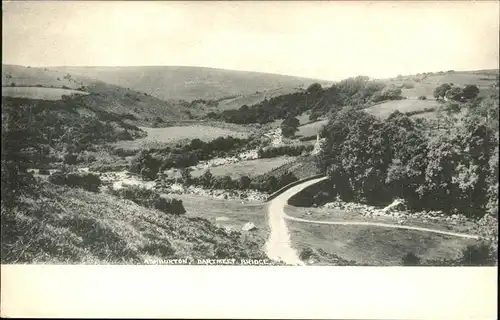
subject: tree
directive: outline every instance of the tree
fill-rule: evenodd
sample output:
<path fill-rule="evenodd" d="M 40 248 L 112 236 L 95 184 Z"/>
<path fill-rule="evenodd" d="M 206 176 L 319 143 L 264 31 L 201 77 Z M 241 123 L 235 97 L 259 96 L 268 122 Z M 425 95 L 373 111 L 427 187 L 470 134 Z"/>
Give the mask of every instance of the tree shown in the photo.
<path fill-rule="evenodd" d="M 220 179 L 220 185 L 222 189 L 228 190 L 232 190 L 234 186 L 234 183 L 231 177 L 232 176 L 226 175 Z"/>
<path fill-rule="evenodd" d="M 208 188 L 212 187 L 214 178 L 210 170 L 207 170 L 202 174 L 200 183 L 205 187 Z"/>
<path fill-rule="evenodd" d="M 282 133 L 284 137 L 293 137 L 298 130 L 298 127 L 300 123 L 298 119 L 294 117 L 288 117 L 282 122 L 281 127 Z"/>
<path fill-rule="evenodd" d="M 463 93 L 462 89 L 458 87 L 451 87 L 450 89 L 446 91 L 445 96 L 447 98 L 451 100 L 458 101 L 462 101 Z"/>
<path fill-rule="evenodd" d="M 398 99 L 401 97 L 402 89 L 395 86 L 388 86 L 384 88 L 380 94 L 383 98 L 390 100 L 393 100 Z"/>
<path fill-rule="evenodd" d="M 285 186 L 289 184 L 298 180 L 298 179 L 293 173 L 287 172 L 282 175 L 281 176 L 279 180 L 279 186 L 280 188 Z"/>
<path fill-rule="evenodd" d="M 467 100 L 471 100 L 477 97 L 479 93 L 479 88 L 475 85 L 468 85 L 463 89 L 462 94 L 462 96 Z"/>
<path fill-rule="evenodd" d="M 181 170 L 181 175 L 182 179 L 185 184 L 189 184 L 191 181 L 191 174 L 189 168 L 186 167 Z"/>
<path fill-rule="evenodd" d="M 278 181 L 276 177 L 274 176 L 268 176 L 264 184 L 264 190 L 268 192 L 273 192 L 277 190 L 278 188 Z"/>
<path fill-rule="evenodd" d="M 251 184 L 251 179 L 247 176 L 241 176 L 240 178 L 239 185 L 241 189 L 245 189 L 244 190 L 249 188 Z"/>
<path fill-rule="evenodd" d="M 420 258 L 413 253 L 411 252 L 409 253 L 407 253 L 404 257 L 403 255 L 402 261 L 404 266 L 416 266 L 420 264 Z"/>
<path fill-rule="evenodd" d="M 446 83 L 435 88 L 434 93 L 434 97 L 437 99 L 441 99 L 445 97 L 446 93 L 451 87 L 451 85 Z"/>
<path fill-rule="evenodd" d="M 306 91 L 313 94 L 321 92 L 323 90 L 321 85 L 318 83 L 313 83 L 308 87 Z"/>

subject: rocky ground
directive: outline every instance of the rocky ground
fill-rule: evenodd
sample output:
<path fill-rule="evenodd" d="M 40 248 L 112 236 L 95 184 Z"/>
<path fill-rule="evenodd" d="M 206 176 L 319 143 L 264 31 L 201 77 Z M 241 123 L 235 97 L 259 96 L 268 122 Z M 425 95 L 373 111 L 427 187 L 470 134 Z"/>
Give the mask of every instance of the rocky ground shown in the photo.
<path fill-rule="evenodd" d="M 344 202 L 337 199 L 336 201 L 327 203 L 323 207 L 329 209 L 335 209 L 358 213 L 365 217 L 384 217 L 394 219 L 397 223 L 402 224 L 409 223 L 413 221 L 419 221 L 423 223 L 427 223 L 431 222 L 440 223 L 447 225 L 462 225 L 468 222 L 472 224 L 471 232 L 474 232 L 486 239 L 491 240 L 498 239 L 498 222 L 497 218 L 487 213 L 481 220 L 474 221 L 461 214 L 457 214 L 447 215 L 440 211 L 425 211 L 415 212 L 409 211 L 406 207 L 404 200 L 398 199 L 394 200 L 391 204 L 384 208 L 379 208 L 372 206 L 358 203 Z"/>
<path fill-rule="evenodd" d="M 198 186 L 190 186 L 186 187 L 179 183 L 175 183 L 171 185 L 164 188 L 158 188 L 159 191 L 171 194 L 192 194 L 211 197 L 218 199 L 239 199 L 249 201 L 263 202 L 267 199 L 268 195 L 267 193 L 264 193 L 253 190 L 232 190 L 212 189 L 208 189 L 202 188 Z"/>

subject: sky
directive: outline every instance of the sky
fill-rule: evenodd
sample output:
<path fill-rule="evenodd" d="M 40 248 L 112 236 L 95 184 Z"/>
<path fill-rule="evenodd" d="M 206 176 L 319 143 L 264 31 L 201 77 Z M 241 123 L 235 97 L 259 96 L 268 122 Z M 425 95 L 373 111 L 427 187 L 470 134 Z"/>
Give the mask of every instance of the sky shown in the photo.
<path fill-rule="evenodd" d="M 338 1 L 240 2 L 201 2 L 65 1 L 38 1 L 18 2 L 3 1 L 2 63 L 35 66 L 197 66 L 274 73 L 332 80 L 361 75 L 379 78 L 433 71 L 493 69 L 499 68 L 499 1 L 421 1 L 407 2 L 403 1 L 345 2 Z"/>

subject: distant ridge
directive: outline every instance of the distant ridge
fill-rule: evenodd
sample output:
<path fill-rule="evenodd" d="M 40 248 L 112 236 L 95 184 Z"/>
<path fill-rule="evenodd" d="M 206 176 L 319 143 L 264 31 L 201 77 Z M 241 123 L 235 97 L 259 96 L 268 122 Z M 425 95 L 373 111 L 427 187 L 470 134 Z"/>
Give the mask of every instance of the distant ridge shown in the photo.
<path fill-rule="evenodd" d="M 275 89 L 298 90 L 316 82 L 327 85 L 333 83 L 331 81 L 259 72 L 230 70 L 206 67 L 184 66 L 128 66 L 124 67 L 94 66 L 59 66 L 55 67 L 46 67 L 47 69 L 67 73 L 84 76 L 108 83 L 138 91 L 145 92 L 163 100 L 184 100 L 191 101 L 197 99 L 214 100 L 234 96 L 246 95 Z"/>

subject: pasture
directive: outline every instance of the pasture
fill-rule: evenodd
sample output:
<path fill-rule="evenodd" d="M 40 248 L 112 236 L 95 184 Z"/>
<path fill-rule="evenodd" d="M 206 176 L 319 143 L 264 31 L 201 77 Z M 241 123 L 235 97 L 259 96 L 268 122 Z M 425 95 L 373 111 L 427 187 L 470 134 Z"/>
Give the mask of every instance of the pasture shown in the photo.
<path fill-rule="evenodd" d="M 403 113 L 408 112 L 419 111 L 431 108 L 437 108 L 440 103 L 433 99 L 424 100 L 412 99 L 406 99 L 404 100 L 397 100 L 389 101 L 366 108 L 364 111 L 381 119 L 385 119 L 392 113 L 397 110 Z"/>
<path fill-rule="evenodd" d="M 56 88 L 36 87 L 2 87 L 2 96 L 19 98 L 23 98 L 43 100 L 61 100 L 62 96 L 65 95 L 80 94 L 85 95 L 89 94 L 87 92 L 69 89 Z"/>
<path fill-rule="evenodd" d="M 299 130 L 296 134 L 297 136 L 306 137 L 314 136 L 321 131 L 322 127 L 329 122 L 327 121 L 329 120 L 321 120 L 315 122 L 309 123 L 298 127 Z"/>
<path fill-rule="evenodd" d="M 402 257 L 409 252 L 412 252 L 424 260 L 431 259 L 456 258 L 467 245 L 475 243 L 476 240 L 411 230 L 396 229 L 372 226 L 348 225 L 321 225 L 292 221 L 288 221 L 292 242 L 295 248 L 299 250 L 306 247 L 323 250 L 349 260 L 353 260 L 360 264 L 378 266 L 401 265 Z M 343 220 L 395 223 L 388 218 L 365 218 L 358 214 L 341 210 L 318 208 L 302 208 L 286 206 L 285 211 L 291 216 L 313 220 L 336 221 Z M 429 223 L 420 223 L 411 225 L 447 230 L 445 227 Z M 306 210 L 312 212 L 311 216 L 305 215 Z M 454 231 L 462 232 L 463 228 Z M 328 260 L 321 262 L 328 264 Z"/>
<path fill-rule="evenodd" d="M 403 76 L 398 78 L 389 79 L 385 81 L 387 84 L 399 86 L 407 83 L 412 88 L 402 88 L 402 95 L 408 98 L 417 98 L 420 96 L 426 96 L 428 99 L 433 97 L 434 89 L 440 85 L 445 83 L 449 83 L 463 87 L 470 84 L 476 84 L 482 93 L 488 90 L 492 85 L 496 83 L 496 77 L 498 74 L 498 70 L 481 70 L 477 71 L 440 72 L 430 74 L 422 75 Z"/>
<path fill-rule="evenodd" d="M 178 142 L 179 141 L 195 139 L 196 138 L 206 142 L 213 140 L 219 137 L 224 137 L 231 136 L 235 138 L 248 138 L 252 131 L 244 127 L 238 128 L 234 126 L 231 128 L 228 127 L 224 128 L 214 126 L 198 124 L 190 124 L 192 125 L 179 126 L 175 126 L 160 128 L 141 127 L 139 128 L 147 132 L 147 137 L 142 138 L 131 141 L 121 141 L 114 144 L 116 147 L 128 150 L 136 150 Z"/>
<path fill-rule="evenodd" d="M 174 198 L 182 200 L 188 216 L 204 218 L 217 225 L 224 228 L 228 228 L 232 230 L 240 231 L 244 224 L 248 222 L 254 223 L 258 229 L 252 233 L 259 239 L 262 246 L 269 235 L 268 217 L 263 204 L 242 203 L 241 201 L 228 199 L 223 200 L 208 198 L 205 196 L 183 194 L 179 195 L 175 194 Z"/>
<path fill-rule="evenodd" d="M 287 163 L 294 161 L 297 157 L 283 156 L 274 158 L 258 159 L 238 162 L 210 168 L 211 173 L 215 176 L 221 176 L 228 175 L 235 179 L 240 177 L 244 175 L 251 177 L 255 177 L 266 173 Z M 205 171 L 205 169 L 198 169 L 191 172 L 192 176 L 197 177 L 202 175 Z"/>

